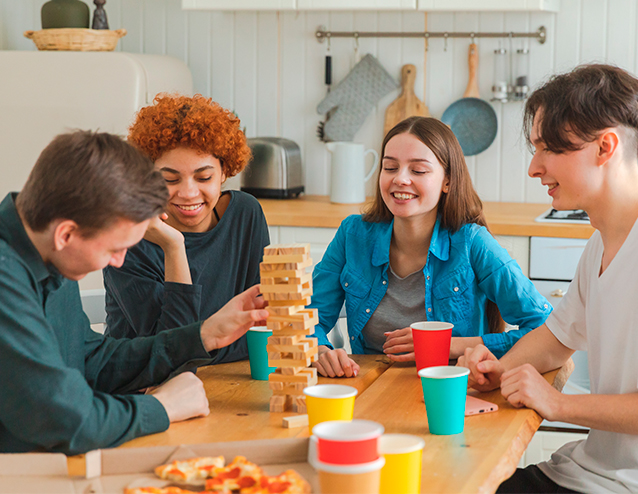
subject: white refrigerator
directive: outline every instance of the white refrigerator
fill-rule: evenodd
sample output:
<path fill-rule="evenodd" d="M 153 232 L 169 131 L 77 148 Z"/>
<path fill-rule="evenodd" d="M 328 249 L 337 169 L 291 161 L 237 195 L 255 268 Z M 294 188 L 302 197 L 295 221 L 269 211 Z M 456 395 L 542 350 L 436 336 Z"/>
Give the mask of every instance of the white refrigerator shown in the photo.
<path fill-rule="evenodd" d="M 20 190 L 39 154 L 55 135 L 73 129 L 99 130 L 125 136 L 135 113 L 141 108 L 151 103 L 157 93 L 170 91 L 192 96 L 192 77 L 189 69 L 181 60 L 167 56 L 134 54 L 118 52 L 56 52 L 0 51 L 0 201 L 8 192 Z M 93 273 L 79 283 L 82 289 L 102 288 L 101 273 Z"/>

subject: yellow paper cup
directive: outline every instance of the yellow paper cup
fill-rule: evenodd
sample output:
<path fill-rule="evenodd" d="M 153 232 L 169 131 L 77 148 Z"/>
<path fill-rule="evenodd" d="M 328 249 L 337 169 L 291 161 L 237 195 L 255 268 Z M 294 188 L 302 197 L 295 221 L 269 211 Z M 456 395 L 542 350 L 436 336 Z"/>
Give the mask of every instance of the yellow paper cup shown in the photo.
<path fill-rule="evenodd" d="M 326 384 L 311 386 L 304 389 L 306 398 L 306 404 L 309 421 L 309 430 L 312 432 L 313 427 L 321 422 L 337 420 L 352 420 L 353 416 L 355 395 L 356 396 L 358 392 L 356 388 L 350 386 Z"/>
<path fill-rule="evenodd" d="M 404 434 L 385 434 L 379 438 L 379 452 L 385 459 L 385 465 L 381 471 L 380 487 L 379 494 L 415 494 L 421 492 L 421 475 L 423 450 L 425 443 L 420 437 Z"/>

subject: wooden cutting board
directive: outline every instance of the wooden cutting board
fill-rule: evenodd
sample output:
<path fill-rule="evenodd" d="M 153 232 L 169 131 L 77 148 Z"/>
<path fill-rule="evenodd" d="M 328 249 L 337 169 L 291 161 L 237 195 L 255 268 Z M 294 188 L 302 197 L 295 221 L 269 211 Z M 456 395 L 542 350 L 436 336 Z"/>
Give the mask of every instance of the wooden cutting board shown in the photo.
<path fill-rule="evenodd" d="M 408 117 L 415 116 L 431 116 L 428 107 L 415 95 L 414 86 L 416 75 L 416 67 L 411 64 L 407 64 L 402 67 L 402 81 L 401 85 L 402 89 L 401 95 L 387 107 L 385 115 L 384 132 L 384 136 L 397 124 Z"/>

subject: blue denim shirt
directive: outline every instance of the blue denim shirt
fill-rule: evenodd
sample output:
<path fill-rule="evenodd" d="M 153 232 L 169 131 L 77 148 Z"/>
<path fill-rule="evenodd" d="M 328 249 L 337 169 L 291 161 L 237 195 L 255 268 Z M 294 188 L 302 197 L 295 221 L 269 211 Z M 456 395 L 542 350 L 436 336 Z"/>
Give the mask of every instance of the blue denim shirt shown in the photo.
<path fill-rule="evenodd" d="M 482 336 L 484 343 L 496 357 L 501 358 L 518 339 L 531 330 L 543 324 L 553 308 L 536 289 L 517 264 L 485 228 L 475 224 L 467 224 L 454 233 L 440 228 L 438 220 L 434 228 L 426 264 L 423 269 L 425 280 L 425 307 L 428 320 L 450 322 L 454 324 L 453 337 Z M 360 215 L 351 215 L 343 221 L 322 259 L 313 272 L 313 293 L 311 307 L 319 309 L 319 324 L 314 328 L 319 345 L 331 346 L 326 336 L 335 324 L 345 299 L 348 331 L 353 354 L 364 353 L 362 330 L 378 306 L 387 289 L 389 254 L 393 223 L 366 223 Z M 504 333 L 490 334 L 485 308 L 488 299 L 495 301 L 505 322 L 520 328 Z"/>

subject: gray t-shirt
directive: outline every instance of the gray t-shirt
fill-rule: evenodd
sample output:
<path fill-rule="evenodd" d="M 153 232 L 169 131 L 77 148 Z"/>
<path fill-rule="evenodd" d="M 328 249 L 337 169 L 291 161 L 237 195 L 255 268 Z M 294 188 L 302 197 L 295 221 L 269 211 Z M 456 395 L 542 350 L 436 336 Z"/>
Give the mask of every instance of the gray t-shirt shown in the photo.
<path fill-rule="evenodd" d="M 366 353 L 383 353 L 383 346 L 386 340 L 384 333 L 390 331 L 404 328 L 415 322 L 426 320 L 425 303 L 425 283 L 423 270 L 421 269 L 403 278 L 395 274 L 390 266 L 388 280 L 388 287 L 386 293 L 373 314 L 363 328 L 364 346 Z"/>

